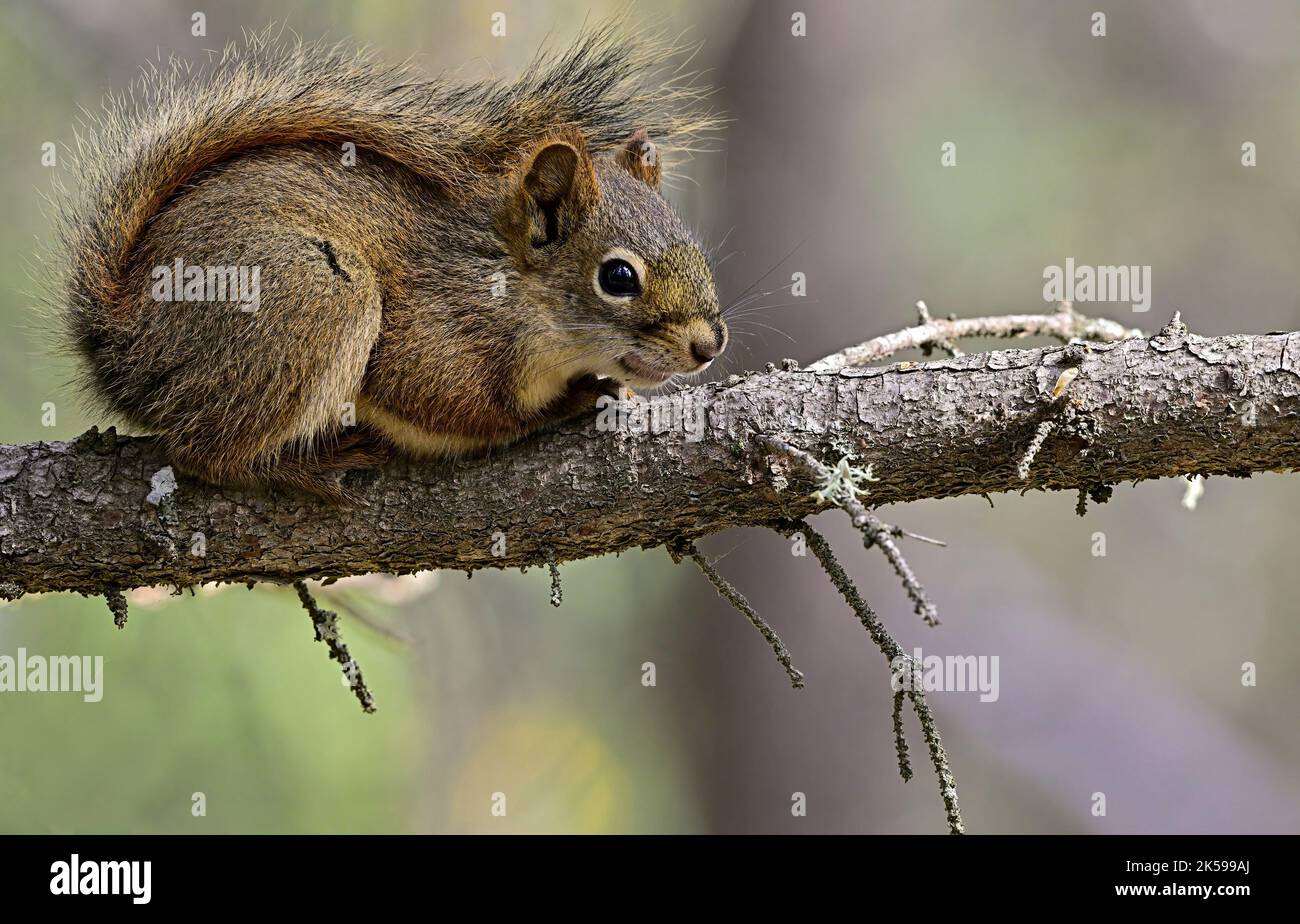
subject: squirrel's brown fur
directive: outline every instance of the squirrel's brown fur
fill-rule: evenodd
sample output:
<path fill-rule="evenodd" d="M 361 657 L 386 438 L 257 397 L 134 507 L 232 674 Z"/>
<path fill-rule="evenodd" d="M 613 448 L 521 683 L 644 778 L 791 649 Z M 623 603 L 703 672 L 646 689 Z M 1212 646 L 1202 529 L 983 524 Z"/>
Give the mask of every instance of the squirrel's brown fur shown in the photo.
<path fill-rule="evenodd" d="M 643 385 L 700 368 L 725 346 L 726 335 L 704 254 L 658 192 L 663 153 L 681 150 L 716 123 L 697 111 L 700 92 L 682 81 L 653 82 L 667 50 L 655 42 L 625 42 L 609 26 L 588 34 L 564 54 L 539 56 L 517 80 L 455 84 L 378 63 L 368 53 L 256 36 L 199 71 L 177 64 L 147 77 L 128 100 L 112 100 L 79 144 L 80 197 L 60 214 L 66 272 L 63 296 L 67 333 L 85 362 L 89 389 L 134 425 L 159 434 L 179 469 L 218 484 L 274 484 L 341 499 L 340 472 L 377 463 L 393 448 L 413 454 L 455 454 L 510 442 L 553 420 L 581 412 L 620 383 Z M 185 267 L 258 267 L 261 294 L 253 311 L 204 289 L 185 301 L 159 300 L 158 273 L 180 260 Z M 633 266 L 641 288 L 633 295 L 611 296 L 598 276 L 611 258 Z"/>

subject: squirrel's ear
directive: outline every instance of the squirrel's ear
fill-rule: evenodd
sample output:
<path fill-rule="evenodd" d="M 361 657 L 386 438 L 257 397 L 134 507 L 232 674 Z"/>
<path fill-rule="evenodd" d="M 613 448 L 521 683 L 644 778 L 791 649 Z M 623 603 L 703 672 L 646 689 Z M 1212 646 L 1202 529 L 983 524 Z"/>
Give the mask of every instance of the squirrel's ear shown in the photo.
<path fill-rule="evenodd" d="M 516 188 L 511 196 L 505 223 L 509 233 L 521 243 L 536 247 L 563 240 L 583 221 L 598 198 L 598 182 L 582 136 L 577 132 L 541 141 L 528 155 L 514 181 Z"/>
<path fill-rule="evenodd" d="M 657 147 L 649 138 L 645 129 L 635 132 L 614 155 L 615 162 L 637 179 L 641 180 L 655 190 L 659 190 L 662 175 Z"/>

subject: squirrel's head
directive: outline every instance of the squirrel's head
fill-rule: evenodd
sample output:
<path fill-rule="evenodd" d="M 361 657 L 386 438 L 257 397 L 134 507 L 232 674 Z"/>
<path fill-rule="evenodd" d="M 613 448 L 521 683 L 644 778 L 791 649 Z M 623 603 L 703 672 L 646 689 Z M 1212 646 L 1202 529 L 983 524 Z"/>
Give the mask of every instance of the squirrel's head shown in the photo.
<path fill-rule="evenodd" d="M 518 170 L 509 177 L 497 227 L 519 267 L 526 303 L 543 309 L 557 338 L 572 345 L 573 366 L 641 388 L 661 385 L 676 375 L 702 373 L 727 346 L 728 330 L 719 308 L 710 266 L 698 243 L 660 193 L 661 168 L 655 146 L 642 130 L 612 153 L 591 158 L 580 132 L 553 136 L 527 152 Z"/>

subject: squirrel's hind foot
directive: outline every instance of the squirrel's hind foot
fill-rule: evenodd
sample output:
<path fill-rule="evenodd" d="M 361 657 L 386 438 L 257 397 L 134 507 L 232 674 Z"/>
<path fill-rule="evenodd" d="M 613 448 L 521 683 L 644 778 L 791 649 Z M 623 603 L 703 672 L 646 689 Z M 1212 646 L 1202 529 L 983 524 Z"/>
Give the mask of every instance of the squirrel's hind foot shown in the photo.
<path fill-rule="evenodd" d="M 341 480 L 348 472 L 379 467 L 391 457 L 391 447 L 379 434 L 365 427 L 358 427 L 337 436 L 325 438 L 310 447 L 282 453 L 273 460 L 236 467 L 225 461 L 194 458 L 183 452 L 173 452 L 173 463 L 183 472 L 207 483 L 219 486 L 279 489 L 313 496 L 337 506 L 358 507 L 370 506 L 364 495 L 342 484 Z"/>
<path fill-rule="evenodd" d="M 361 427 L 352 429 L 322 446 L 279 459 L 267 473 L 266 481 L 270 486 L 310 494 L 333 504 L 352 507 L 369 506 L 369 501 L 360 493 L 343 485 L 340 479 L 349 472 L 379 467 L 391 457 L 391 448 L 383 438 L 369 428 Z"/>

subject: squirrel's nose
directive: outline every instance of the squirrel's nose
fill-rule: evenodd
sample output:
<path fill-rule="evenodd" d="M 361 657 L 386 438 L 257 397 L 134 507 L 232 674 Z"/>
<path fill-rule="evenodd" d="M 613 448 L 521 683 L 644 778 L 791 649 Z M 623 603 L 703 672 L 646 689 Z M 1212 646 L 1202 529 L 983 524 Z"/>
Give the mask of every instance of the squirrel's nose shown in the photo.
<path fill-rule="evenodd" d="M 693 341 L 691 344 L 691 352 L 694 359 L 702 364 L 708 363 L 718 355 L 720 351 L 719 346 L 716 341 Z"/>

